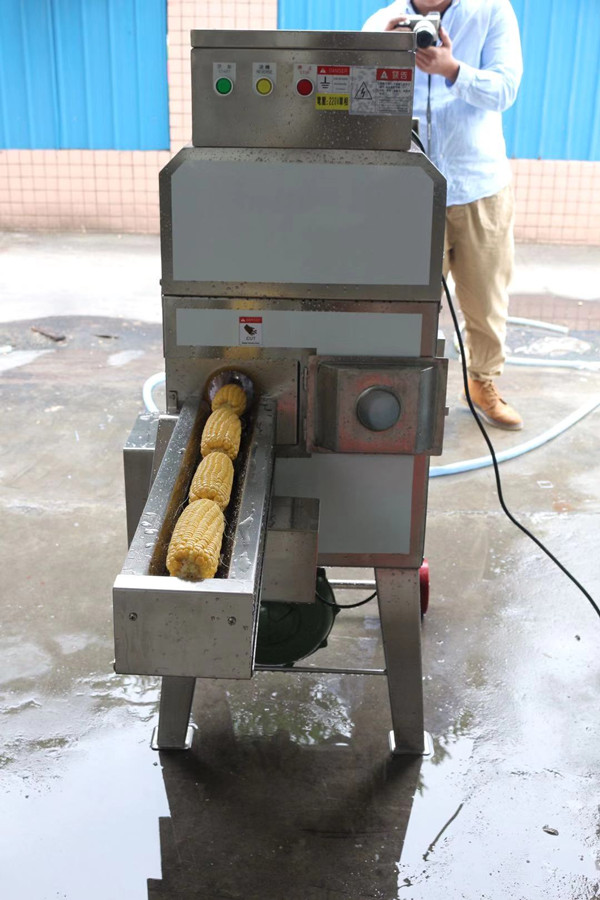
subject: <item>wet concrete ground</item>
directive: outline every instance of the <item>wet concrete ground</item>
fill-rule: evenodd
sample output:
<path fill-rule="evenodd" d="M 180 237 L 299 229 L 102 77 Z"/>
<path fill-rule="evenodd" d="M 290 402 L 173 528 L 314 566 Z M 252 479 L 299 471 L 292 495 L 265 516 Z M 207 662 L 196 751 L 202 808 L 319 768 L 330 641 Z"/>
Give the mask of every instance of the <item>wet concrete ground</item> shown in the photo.
<path fill-rule="evenodd" d="M 389 708 L 384 678 L 262 673 L 249 682 L 199 682 L 193 709 L 198 731 L 192 752 L 155 754 L 148 744 L 157 713 L 158 681 L 113 674 L 111 588 L 126 553 L 121 447 L 141 406 L 141 383 L 162 366 L 160 325 L 140 320 L 141 301 L 121 318 L 99 316 L 95 299 L 106 296 L 96 278 L 90 294 L 83 279 L 67 316 L 23 318 L 4 305 L 0 327 L 0 400 L 3 416 L 0 482 L 2 589 L 0 644 L 1 779 L 4 826 L 0 850 L 1 900 L 222 900 L 404 900 L 599 900 L 600 890 L 598 691 L 600 621 L 573 585 L 499 511 L 490 469 L 431 481 L 427 542 L 433 597 L 423 628 L 426 718 L 437 751 L 431 761 L 392 760 L 388 753 Z M 513 511 L 560 556 L 599 600 L 600 470 L 600 410 L 545 447 L 503 466 L 505 496 Z M 498 449 L 526 440 L 600 393 L 600 374 L 510 368 L 503 379 L 504 392 L 526 416 L 526 429 L 519 435 L 492 433 Z M 383 662 L 375 603 L 339 615 L 323 663 L 377 666 Z M 446 453 L 436 463 L 482 455 L 486 450 L 468 413 L 458 402 L 459 368 L 451 361 Z M 565 314 L 582 315 L 576 296 L 551 298 Z M 600 328 L 587 327 L 575 335 L 596 351 Z M 136 269 L 135 248 L 114 263 Z M 600 302 L 584 297 L 588 326 Z M 66 338 L 56 342 L 31 327 Z"/>

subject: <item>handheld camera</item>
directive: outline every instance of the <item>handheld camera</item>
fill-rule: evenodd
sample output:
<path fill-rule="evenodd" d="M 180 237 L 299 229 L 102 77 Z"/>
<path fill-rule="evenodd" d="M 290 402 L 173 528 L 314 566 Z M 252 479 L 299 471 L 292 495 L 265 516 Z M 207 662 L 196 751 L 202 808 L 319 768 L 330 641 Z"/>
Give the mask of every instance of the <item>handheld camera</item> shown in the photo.
<path fill-rule="evenodd" d="M 421 49 L 425 49 L 435 45 L 439 41 L 440 14 L 436 12 L 430 13 L 425 16 L 417 15 L 407 15 L 404 21 L 397 26 L 398 29 L 409 28 L 415 33 L 417 48 Z"/>

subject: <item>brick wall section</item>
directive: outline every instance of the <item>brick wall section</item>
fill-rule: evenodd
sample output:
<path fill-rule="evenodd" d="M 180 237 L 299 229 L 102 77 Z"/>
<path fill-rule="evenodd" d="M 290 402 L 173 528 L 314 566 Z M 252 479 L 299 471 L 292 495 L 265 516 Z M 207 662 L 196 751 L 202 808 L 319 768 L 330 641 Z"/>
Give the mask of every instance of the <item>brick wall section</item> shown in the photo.
<path fill-rule="evenodd" d="M 535 160 L 512 160 L 516 202 L 516 238 L 522 242 L 600 245 L 600 162 L 555 161 Z"/>
<path fill-rule="evenodd" d="M 9 150 L 0 152 L 0 228 L 7 230 L 46 230 L 157 233 L 159 225 L 158 172 L 191 136 L 190 31 L 194 28 L 253 29 L 275 29 L 277 22 L 277 0 L 168 0 L 168 56 L 170 151 Z M 515 234 L 518 241 L 600 245 L 600 162 L 513 160 L 513 168 L 517 205 Z"/>
<path fill-rule="evenodd" d="M 6 230 L 32 230 L 95 231 L 153 233 L 158 229 L 158 205 L 157 172 L 170 158 L 170 152 L 62 150 L 0 150 L 0 227 Z"/>
<path fill-rule="evenodd" d="M 158 173 L 176 151 L 191 139 L 190 34 L 191 28 L 277 28 L 277 0 L 168 0 L 168 75 L 169 87 L 170 151 L 62 150 L 0 150 L 0 230 L 37 230 L 159 233 Z"/>

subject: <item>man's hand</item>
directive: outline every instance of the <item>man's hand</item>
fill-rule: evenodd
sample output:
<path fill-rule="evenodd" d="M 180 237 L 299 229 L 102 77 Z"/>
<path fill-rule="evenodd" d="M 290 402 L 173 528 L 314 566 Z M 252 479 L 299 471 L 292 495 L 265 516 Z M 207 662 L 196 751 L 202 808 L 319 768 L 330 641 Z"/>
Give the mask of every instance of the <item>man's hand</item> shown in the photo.
<path fill-rule="evenodd" d="M 384 30 L 387 31 L 392 31 L 398 29 L 402 29 L 402 26 L 406 26 L 406 30 L 410 30 L 406 16 L 400 16 L 392 19 L 388 22 Z"/>
<path fill-rule="evenodd" d="M 454 57 L 452 53 L 452 43 L 446 31 L 440 26 L 439 34 L 442 46 L 438 46 L 417 50 L 416 55 L 416 65 L 422 71 L 428 74 L 436 74 L 441 75 L 453 84 L 458 76 L 460 65 Z"/>

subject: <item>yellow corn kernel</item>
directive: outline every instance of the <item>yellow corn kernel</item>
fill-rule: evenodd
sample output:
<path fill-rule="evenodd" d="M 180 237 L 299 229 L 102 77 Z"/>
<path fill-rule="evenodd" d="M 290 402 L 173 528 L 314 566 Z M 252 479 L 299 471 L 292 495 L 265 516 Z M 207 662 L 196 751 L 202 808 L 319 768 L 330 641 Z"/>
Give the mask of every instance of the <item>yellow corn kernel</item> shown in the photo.
<path fill-rule="evenodd" d="M 203 458 L 213 451 L 220 451 L 225 453 L 232 461 L 238 456 L 241 436 L 241 423 L 239 418 L 229 407 L 224 406 L 211 413 L 204 427 L 201 440 L 201 453 Z"/>
<path fill-rule="evenodd" d="M 225 385 L 218 390 L 215 395 L 212 402 L 212 411 L 224 406 L 228 407 L 239 416 L 243 415 L 247 406 L 247 398 L 244 390 L 239 384 L 231 383 Z"/>
<path fill-rule="evenodd" d="M 224 452 L 216 451 L 208 454 L 202 461 L 198 467 L 191 484 L 189 495 L 190 502 L 203 498 L 214 501 L 223 510 L 227 507 L 231 494 L 234 473 L 233 462 Z"/>
<path fill-rule="evenodd" d="M 205 499 L 200 499 L 189 504 L 185 509 L 176 523 L 167 553 L 167 569 L 172 576 L 194 581 L 205 578 L 212 578 L 216 573 L 219 563 L 221 547 L 225 524 L 223 513 L 215 502 Z"/>

